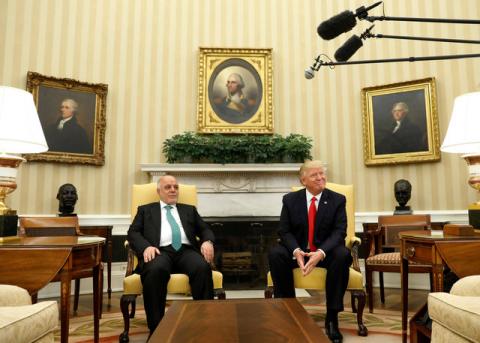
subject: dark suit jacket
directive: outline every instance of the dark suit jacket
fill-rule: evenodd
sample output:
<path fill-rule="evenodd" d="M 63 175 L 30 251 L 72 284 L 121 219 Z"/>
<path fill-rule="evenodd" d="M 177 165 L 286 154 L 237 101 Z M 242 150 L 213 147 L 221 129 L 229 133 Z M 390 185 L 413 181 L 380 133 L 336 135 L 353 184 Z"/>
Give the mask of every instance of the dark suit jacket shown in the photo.
<path fill-rule="evenodd" d="M 159 247 L 161 231 L 161 211 L 159 201 L 145 205 L 139 206 L 135 217 L 128 231 L 127 235 L 130 246 L 135 252 L 139 259 L 139 265 L 136 271 L 140 271 L 143 265 L 143 252 L 147 247 L 152 246 Z M 183 228 L 188 239 L 193 246 L 198 250 L 202 242 L 210 240 L 214 243 L 214 235 L 210 228 L 202 219 L 194 206 L 183 204 L 176 204 L 177 208 Z M 200 241 L 196 240 L 199 236 Z"/>
<path fill-rule="evenodd" d="M 314 236 L 314 243 L 317 248 L 321 249 L 328 255 L 330 250 L 339 245 L 345 245 L 346 230 L 347 226 L 346 205 L 346 198 L 341 194 L 332 191 L 327 188 L 323 190 L 318 206 Z M 306 199 L 306 189 L 286 194 L 283 198 L 283 205 L 280 218 L 280 226 L 278 232 L 281 239 L 281 243 L 292 253 L 296 248 L 300 248 L 305 251 L 308 243 L 308 213 Z"/>

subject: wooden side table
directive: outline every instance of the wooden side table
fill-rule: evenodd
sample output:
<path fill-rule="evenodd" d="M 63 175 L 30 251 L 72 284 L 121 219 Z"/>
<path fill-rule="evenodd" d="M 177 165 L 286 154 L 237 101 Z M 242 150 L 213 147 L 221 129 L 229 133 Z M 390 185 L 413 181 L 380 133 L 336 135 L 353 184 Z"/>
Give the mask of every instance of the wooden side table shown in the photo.
<path fill-rule="evenodd" d="M 419 231 L 407 231 L 399 233 L 401 241 L 401 254 L 402 258 L 401 271 L 402 305 L 402 342 L 407 343 L 407 321 L 408 299 L 408 272 L 409 262 L 428 264 L 432 265 L 433 283 L 433 292 L 439 292 L 443 291 L 443 273 L 444 265 L 446 265 L 460 278 L 471 275 L 480 274 L 480 264 L 470 262 L 480 260 L 480 232 L 470 236 L 457 236 L 438 234 L 432 234 L 431 231 L 423 230 Z M 411 337 L 413 342 L 417 338 Z"/>
<path fill-rule="evenodd" d="M 60 310 L 61 316 L 61 343 L 67 343 L 69 332 L 71 282 L 78 274 L 90 269 L 93 280 L 94 343 L 99 342 L 99 324 L 101 300 L 102 293 L 100 268 L 101 264 L 101 252 L 105 239 L 100 237 L 82 236 L 56 236 L 54 237 L 22 237 L 15 241 L 0 243 L 0 261 L 10 261 L 10 263 L 0 263 L 0 283 L 17 285 L 28 290 L 30 294 L 35 294 L 41 288 L 53 280 L 60 280 L 61 284 Z"/>
<path fill-rule="evenodd" d="M 111 275 L 112 253 L 112 232 L 113 226 L 80 226 L 80 232 L 86 235 L 94 235 L 105 238 L 106 250 L 107 274 L 107 288 L 109 304 L 110 304 L 112 288 L 111 290 Z"/>

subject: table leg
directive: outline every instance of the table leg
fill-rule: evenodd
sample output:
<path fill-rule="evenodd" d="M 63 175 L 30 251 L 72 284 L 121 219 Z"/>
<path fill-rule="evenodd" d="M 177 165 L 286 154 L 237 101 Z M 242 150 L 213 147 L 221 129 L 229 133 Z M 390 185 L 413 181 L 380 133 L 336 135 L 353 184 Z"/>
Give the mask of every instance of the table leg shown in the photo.
<path fill-rule="evenodd" d="M 402 343 L 407 343 L 407 323 L 408 301 L 408 260 L 402 257 L 401 268 L 401 288 L 402 292 L 401 296 L 402 300 Z"/>
<path fill-rule="evenodd" d="M 444 269 L 442 264 L 437 264 L 437 263 L 433 265 L 432 264 L 433 284 L 433 291 L 436 292 L 442 292 L 443 290 L 443 269 Z"/>
<path fill-rule="evenodd" d="M 110 306 L 111 294 L 112 291 L 111 286 L 111 274 L 112 254 L 112 245 L 111 236 L 108 242 L 107 252 L 108 254 L 107 268 L 108 280 L 107 278 L 108 286 L 108 290 L 107 288 L 108 294 L 109 304 Z"/>
<path fill-rule="evenodd" d="M 71 275 L 65 275 L 61 277 L 61 343 L 68 343 L 69 329 L 69 315 L 70 313 L 69 308 L 70 304 L 71 282 Z"/>
<path fill-rule="evenodd" d="M 102 291 L 100 288 L 102 284 L 100 280 L 101 275 L 100 270 L 100 263 L 93 268 L 93 288 L 94 294 L 93 298 L 94 320 L 94 342 L 97 343 L 99 342 L 99 321 L 100 315 L 101 297 Z"/>

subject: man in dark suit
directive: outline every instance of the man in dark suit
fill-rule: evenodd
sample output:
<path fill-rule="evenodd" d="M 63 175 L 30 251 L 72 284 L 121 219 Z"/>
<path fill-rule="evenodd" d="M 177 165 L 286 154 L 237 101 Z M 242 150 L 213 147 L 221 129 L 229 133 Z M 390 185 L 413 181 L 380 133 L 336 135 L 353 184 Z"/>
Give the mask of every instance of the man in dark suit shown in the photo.
<path fill-rule="evenodd" d="M 214 235 L 210 228 L 201 218 L 194 206 L 183 204 L 177 204 L 178 192 L 178 185 L 175 177 L 168 175 L 160 177 L 157 186 L 157 191 L 160 197 L 160 201 L 140 206 L 128 232 L 128 242 L 139 258 L 139 263 L 136 272 L 140 273 L 143 287 L 144 303 L 148 326 L 151 334 L 164 316 L 167 291 L 167 286 L 171 273 L 183 273 L 189 276 L 193 299 L 213 299 L 213 283 L 210 265 L 213 261 L 214 251 L 213 245 Z"/>
<path fill-rule="evenodd" d="M 343 311 L 343 297 L 348 284 L 349 268 L 352 262 L 351 254 L 345 246 L 346 229 L 347 225 L 346 208 L 346 198 L 342 195 L 326 188 L 326 178 L 325 169 L 321 161 L 306 161 L 300 169 L 300 181 L 306 188 L 298 191 L 289 193 L 284 196 L 279 228 L 280 244 L 272 248 L 269 254 L 269 262 L 271 274 L 274 285 L 274 294 L 275 298 L 290 297 L 295 297 L 292 269 L 300 267 L 304 276 L 309 275 L 316 266 L 327 268 L 326 287 L 326 294 L 327 312 L 325 326 L 327 335 L 334 342 L 342 342 L 343 338 L 338 328 L 338 312 Z"/>

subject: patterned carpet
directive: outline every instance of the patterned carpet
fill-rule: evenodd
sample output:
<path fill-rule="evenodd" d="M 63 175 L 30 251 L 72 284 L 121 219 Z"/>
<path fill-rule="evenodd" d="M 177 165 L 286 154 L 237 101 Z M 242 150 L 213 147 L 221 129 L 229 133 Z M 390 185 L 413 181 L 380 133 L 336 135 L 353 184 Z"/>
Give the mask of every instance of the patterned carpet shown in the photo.
<path fill-rule="evenodd" d="M 372 314 L 364 311 L 364 323 L 367 327 L 369 331 L 369 336 L 364 338 L 358 337 L 356 333 L 357 329 L 356 314 L 352 314 L 351 309 L 347 309 L 339 315 L 340 328 L 345 337 L 344 342 L 356 342 L 365 339 L 372 341 L 377 334 L 383 343 L 384 341 L 398 342 L 401 334 L 401 317 L 399 312 L 383 310 L 377 310 Z M 70 333 L 69 342 L 78 343 L 88 343 L 93 342 L 93 327 L 92 316 L 79 316 L 70 318 Z M 123 330 L 123 320 L 122 315 L 119 311 L 118 313 L 104 313 L 100 325 L 100 342 L 104 343 L 111 342 L 118 342 L 118 336 Z M 148 335 L 148 330 L 146 324 L 144 309 L 137 309 L 135 318 L 130 320 L 130 343 L 145 342 Z M 324 304 L 312 304 L 310 299 L 305 299 L 299 298 L 300 302 L 318 325 L 324 327 L 325 312 L 325 308 Z M 55 337 L 55 342 L 60 341 L 60 334 L 57 330 Z"/>

